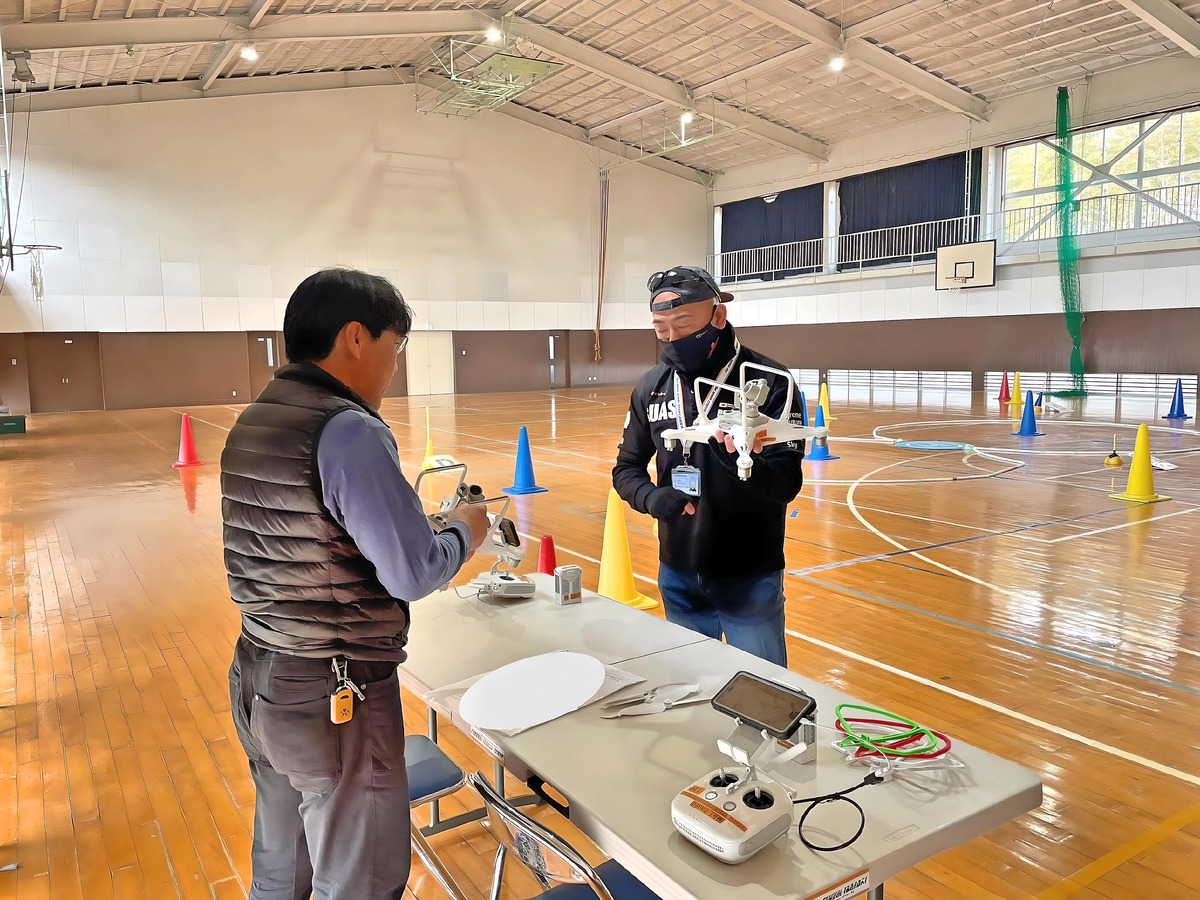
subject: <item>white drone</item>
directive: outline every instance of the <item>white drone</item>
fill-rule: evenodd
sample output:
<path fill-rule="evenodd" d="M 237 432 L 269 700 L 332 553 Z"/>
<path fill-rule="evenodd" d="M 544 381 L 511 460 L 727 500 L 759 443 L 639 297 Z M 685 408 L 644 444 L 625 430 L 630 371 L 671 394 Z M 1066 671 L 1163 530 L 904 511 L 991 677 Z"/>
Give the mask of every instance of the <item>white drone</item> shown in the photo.
<path fill-rule="evenodd" d="M 781 442 L 826 438 L 829 429 L 798 425 L 798 414 L 788 413 L 777 419 L 764 414 L 759 407 L 767 398 L 769 391 L 767 379 L 747 380 L 747 371 L 752 368 L 783 377 L 787 384 L 786 410 L 791 410 L 794 390 L 794 384 L 789 372 L 744 361 L 740 368 L 740 383 L 738 387 L 702 377 L 695 378 L 694 387 L 698 410 L 697 421 L 689 427 L 667 429 L 662 433 L 665 449 L 673 451 L 677 442 L 682 442 L 686 454 L 695 443 L 705 443 L 716 436 L 718 430 L 732 437 L 737 454 L 737 466 L 739 479 L 749 480 L 753 465 L 751 450 L 759 436 L 764 445 Z M 722 389 L 733 392 L 736 398 L 735 408 L 719 411 L 715 418 L 709 418 L 699 400 L 701 384 L 710 385 L 713 390 Z"/>

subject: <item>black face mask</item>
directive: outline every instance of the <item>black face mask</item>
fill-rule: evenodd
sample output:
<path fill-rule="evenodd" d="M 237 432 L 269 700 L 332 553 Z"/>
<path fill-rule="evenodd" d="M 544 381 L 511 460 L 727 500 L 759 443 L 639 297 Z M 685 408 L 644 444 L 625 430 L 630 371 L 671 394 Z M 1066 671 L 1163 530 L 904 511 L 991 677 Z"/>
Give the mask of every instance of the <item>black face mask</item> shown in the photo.
<path fill-rule="evenodd" d="M 678 371 L 688 375 L 702 374 L 715 351 L 723 330 L 718 328 L 711 322 L 694 334 L 669 342 L 659 341 L 665 361 Z"/>

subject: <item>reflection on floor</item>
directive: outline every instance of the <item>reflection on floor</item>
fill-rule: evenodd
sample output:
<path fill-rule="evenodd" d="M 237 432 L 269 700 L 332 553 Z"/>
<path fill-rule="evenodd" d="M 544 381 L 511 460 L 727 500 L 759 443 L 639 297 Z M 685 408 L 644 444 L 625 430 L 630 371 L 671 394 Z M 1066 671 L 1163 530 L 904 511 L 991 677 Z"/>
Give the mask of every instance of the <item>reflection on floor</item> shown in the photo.
<path fill-rule="evenodd" d="M 1018 440 L 1010 414 L 978 394 L 878 389 L 835 390 L 832 446 L 841 460 L 806 466 L 807 483 L 788 520 L 789 652 L 793 669 L 1030 767 L 1046 781 L 1043 808 L 888 881 L 888 897 L 1028 896 L 1183 897 L 1200 890 L 1200 591 L 1200 439 L 1194 421 L 1168 428 L 1153 401 L 1055 401 L 1064 411 L 1041 419 L 1046 437 Z M 4 897 L 245 897 L 254 796 L 229 718 L 226 671 L 238 622 L 227 595 L 220 551 L 218 454 L 239 407 L 190 408 L 203 468 L 174 470 L 180 409 L 31 416 L 28 435 L 0 438 L 0 528 L 5 566 L 0 605 L 0 864 L 21 863 L 0 877 Z M 435 449 L 471 464 L 471 478 L 489 489 L 511 483 L 518 427 L 529 428 L 538 481 L 551 491 L 515 500 L 515 517 L 526 536 L 554 535 L 559 561 L 582 565 L 585 585 L 595 586 L 610 466 L 629 395 L 625 389 L 387 400 L 384 409 L 410 477 L 424 456 L 428 405 Z M 1115 433 L 1126 459 L 1140 421 L 1151 423 L 1154 457 L 1179 467 L 1155 475 L 1170 503 L 1138 505 L 1109 500 L 1130 471 L 1103 466 Z M 495 842 L 481 826 L 435 837 L 433 844 L 472 896 L 487 894 Z M 657 557 L 650 519 L 627 514 L 638 588 L 653 594 Z M 442 730 L 455 757 L 489 773 L 488 757 L 451 728 Z M 962 442 L 981 452 L 896 449 L 893 440 Z M 536 894 L 537 883 L 511 864 L 510 897 Z M 416 865 L 410 894 L 440 897 L 436 884 Z M 409 727 L 424 729 L 424 706 L 406 696 Z M 551 812 L 541 811 L 582 847 L 587 841 Z M 449 803 L 451 814 L 471 799 L 462 792 Z"/>

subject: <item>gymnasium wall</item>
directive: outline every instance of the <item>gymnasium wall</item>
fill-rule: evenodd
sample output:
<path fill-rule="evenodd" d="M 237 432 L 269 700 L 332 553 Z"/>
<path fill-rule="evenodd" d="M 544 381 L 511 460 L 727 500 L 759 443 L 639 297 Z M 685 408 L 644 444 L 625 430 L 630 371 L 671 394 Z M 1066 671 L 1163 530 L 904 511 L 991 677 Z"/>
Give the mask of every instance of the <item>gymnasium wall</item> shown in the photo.
<path fill-rule="evenodd" d="M 256 395 L 272 372 L 263 362 L 258 338 L 269 333 L 107 334 L 64 332 L 0 335 L 0 403 L 16 413 L 53 411 L 45 399 L 64 372 L 94 388 L 70 409 L 108 409 L 238 403 Z M 746 322 L 746 306 L 734 301 L 729 317 L 747 343 L 791 368 L 930 370 L 971 371 L 977 387 L 987 370 L 1065 371 L 1070 349 L 1061 313 L 1050 313 L 794 324 L 763 326 Z M 1200 304 L 1188 308 L 1093 311 L 1085 317 L 1083 355 L 1089 372 L 1200 374 Z M 460 393 L 549 390 L 548 331 L 508 332 L 501 341 L 495 332 L 454 332 L 456 392 Z M 554 332 L 565 337 L 565 384 L 574 389 L 631 385 L 657 361 L 657 344 L 650 329 L 622 329 L 601 332 L 602 361 L 595 362 L 593 331 L 575 330 Z M 69 370 L 62 358 L 64 340 L 81 349 L 90 340 L 99 347 Z M 406 396 L 404 359 L 387 396 Z"/>
<path fill-rule="evenodd" d="M 382 274 L 395 281 L 415 309 L 418 328 L 512 330 L 578 328 L 590 324 L 596 302 L 599 189 L 599 153 L 566 138 L 496 112 L 465 120 L 418 114 L 410 86 L 397 85 L 314 92 L 187 100 L 40 112 L 29 119 L 28 173 L 22 171 L 26 119 L 19 100 L 14 122 L 14 192 L 24 185 L 16 241 L 61 244 L 44 258 L 45 302 L 36 305 L 30 295 L 28 257 L 19 258 L 0 295 L 0 332 L 75 331 L 120 332 L 241 332 L 279 329 L 285 301 L 298 282 L 317 268 L 346 264 Z M 635 163 L 611 172 L 606 302 L 620 321 L 641 301 L 647 274 L 673 264 L 702 261 L 711 244 L 710 209 L 702 186 Z"/>
<path fill-rule="evenodd" d="M 748 344 L 790 368 L 849 369 L 964 371 L 975 373 L 974 384 L 982 385 L 984 371 L 1067 371 L 1071 346 L 1061 314 L 992 316 L 986 319 L 932 318 L 897 323 L 882 321 L 739 328 L 738 332 Z M 1148 311 L 1109 311 L 1088 313 L 1084 327 L 1082 352 L 1087 370 L 1099 373 L 1200 373 L 1200 308 Z"/>

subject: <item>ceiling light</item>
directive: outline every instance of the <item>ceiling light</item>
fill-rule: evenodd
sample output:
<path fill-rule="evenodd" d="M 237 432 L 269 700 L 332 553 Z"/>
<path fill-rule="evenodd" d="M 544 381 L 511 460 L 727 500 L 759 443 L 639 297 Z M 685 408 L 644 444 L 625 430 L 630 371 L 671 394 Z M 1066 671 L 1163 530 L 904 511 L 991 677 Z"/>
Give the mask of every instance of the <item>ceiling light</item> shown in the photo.
<path fill-rule="evenodd" d="M 690 109 L 686 109 L 681 113 L 680 120 L 683 125 L 691 124 L 694 121 L 695 115 L 694 111 Z"/>
<path fill-rule="evenodd" d="M 498 25 L 492 24 L 486 29 L 485 36 L 487 41 L 492 44 L 496 44 L 500 43 L 503 37 L 503 33 L 501 29 Z"/>
<path fill-rule="evenodd" d="M 243 60 L 250 62 L 258 61 L 259 54 L 254 44 L 252 43 L 247 43 L 241 48 L 240 55 Z"/>
<path fill-rule="evenodd" d="M 773 193 L 768 195 L 763 196 L 763 201 L 768 204 L 775 202 L 778 197 L 778 193 Z"/>
<path fill-rule="evenodd" d="M 843 55 L 839 54 L 830 59 L 829 64 L 829 69 L 835 72 L 840 72 L 844 69 L 846 60 Z"/>

